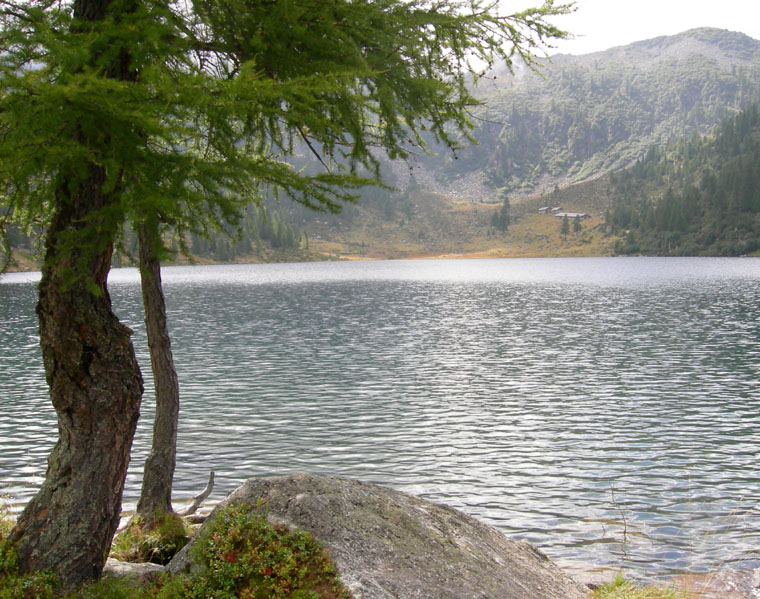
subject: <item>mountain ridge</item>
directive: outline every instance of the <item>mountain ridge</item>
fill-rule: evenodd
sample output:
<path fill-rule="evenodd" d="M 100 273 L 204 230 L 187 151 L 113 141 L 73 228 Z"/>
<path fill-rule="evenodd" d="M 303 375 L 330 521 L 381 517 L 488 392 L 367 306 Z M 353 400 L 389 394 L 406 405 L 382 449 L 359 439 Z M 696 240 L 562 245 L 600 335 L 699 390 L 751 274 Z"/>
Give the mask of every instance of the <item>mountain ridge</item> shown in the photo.
<path fill-rule="evenodd" d="M 638 51 L 654 54 L 651 59 L 655 61 L 675 55 L 681 56 L 694 53 L 698 50 L 711 52 L 718 37 L 718 46 L 722 49 L 722 53 L 716 53 L 716 57 L 725 58 L 726 53 L 737 61 L 749 64 L 758 59 L 760 52 L 760 41 L 744 33 L 730 30 L 710 27 L 699 27 L 686 30 L 677 34 L 659 36 L 626 44 L 614 46 L 604 50 L 578 55 L 558 53 L 548 57 L 552 61 L 569 58 L 597 57 L 601 58 L 618 55 L 627 56 Z"/>
<path fill-rule="evenodd" d="M 484 86 L 479 97 L 485 104 L 474 114 L 480 124 L 473 133 L 480 145 L 462 151 L 455 161 L 441 149 L 438 156 L 425 162 L 425 167 L 435 169 L 442 178 L 452 181 L 460 175 L 482 170 L 486 181 L 494 188 L 504 187 L 522 194 L 539 192 L 554 185 L 580 181 L 631 165 L 652 145 L 664 145 L 682 135 L 706 133 L 727 114 L 738 112 L 745 105 L 760 100 L 760 42 L 740 33 L 700 27 L 674 36 L 655 38 L 582 56 L 556 55 L 537 73 L 496 76 L 497 81 Z"/>

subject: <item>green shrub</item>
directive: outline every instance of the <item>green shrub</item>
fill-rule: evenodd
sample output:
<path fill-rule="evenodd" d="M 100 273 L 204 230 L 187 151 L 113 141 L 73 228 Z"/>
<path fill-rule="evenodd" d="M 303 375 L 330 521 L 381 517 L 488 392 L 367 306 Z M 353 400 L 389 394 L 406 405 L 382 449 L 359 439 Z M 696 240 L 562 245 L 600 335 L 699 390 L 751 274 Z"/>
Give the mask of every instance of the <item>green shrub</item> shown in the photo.
<path fill-rule="evenodd" d="M 15 574 L 16 570 L 16 554 L 14 548 L 4 535 L 0 535 L 0 578 Z"/>
<path fill-rule="evenodd" d="M 58 587 L 58 581 L 56 575 L 50 572 L 32 572 L 32 573 L 21 575 L 15 574 L 0 574 L 0 599 L 53 599 Z"/>
<path fill-rule="evenodd" d="M 161 514 L 155 519 L 153 528 L 147 528 L 139 517 L 133 518 L 125 530 L 117 536 L 112 545 L 110 555 L 118 560 L 128 562 L 150 562 L 163 565 L 167 564 L 176 553 L 188 542 L 192 532 L 184 520 L 175 513 Z"/>
<path fill-rule="evenodd" d="M 308 534 L 269 524 L 265 516 L 239 507 L 229 507 L 222 510 L 194 547 L 193 558 L 201 567 L 189 577 L 173 577 L 165 574 L 148 587 L 138 588 L 120 579 L 106 578 L 61 595 L 55 574 L 45 572 L 36 572 L 21 576 L 17 574 L 13 547 L 5 540 L 10 527 L 0 525 L 0 599 L 296 599 L 350 599 L 351 595 L 342 585 L 326 551 Z M 123 547 L 141 546 L 147 535 L 135 524 L 121 535 Z M 177 529 L 164 522 L 163 532 Z"/>
<path fill-rule="evenodd" d="M 0 599 L 52 599 L 57 588 L 57 579 L 54 574 L 47 572 L 36 572 L 20 576 L 17 571 L 16 551 L 8 538 L 14 524 L 13 520 L 8 514 L 4 504 L 0 498 Z"/>
<path fill-rule="evenodd" d="M 105 577 L 97 581 L 89 583 L 79 589 L 56 599 L 148 599 L 144 589 L 136 588 L 133 583 L 120 578 L 112 577 Z"/>
<path fill-rule="evenodd" d="M 13 546 L 7 538 L 8 530 L 4 531 L 0 530 L 0 577 L 14 574 L 16 571 L 16 554 Z"/>
<path fill-rule="evenodd" d="M 14 549 L 7 537 L 8 537 L 13 527 L 13 521 L 8 514 L 4 501 L 0 498 L 0 579 L 15 574 L 16 570 L 16 554 Z"/>
<path fill-rule="evenodd" d="M 236 598 L 265 599 L 350 599 L 350 594 L 341 584 L 325 550 L 307 533 L 290 530 L 283 526 L 271 526 L 263 515 L 248 511 L 243 507 L 228 507 L 220 511 L 209 530 L 204 532 L 192 550 L 191 557 L 201 568 L 185 583 L 184 596 L 196 599 L 231 599 Z"/>

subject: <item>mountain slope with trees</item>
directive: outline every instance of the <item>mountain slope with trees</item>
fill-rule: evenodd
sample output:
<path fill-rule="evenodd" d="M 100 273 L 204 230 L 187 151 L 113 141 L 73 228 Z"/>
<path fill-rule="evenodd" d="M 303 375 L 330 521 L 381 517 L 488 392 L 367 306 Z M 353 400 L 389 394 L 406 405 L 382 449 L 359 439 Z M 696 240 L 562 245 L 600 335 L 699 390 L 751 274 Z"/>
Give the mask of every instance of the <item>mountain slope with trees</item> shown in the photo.
<path fill-rule="evenodd" d="M 653 147 L 634 167 L 611 176 L 613 207 L 606 219 L 611 226 L 627 230 L 627 237 L 615 245 L 616 252 L 664 255 L 741 255 L 756 252 L 760 247 L 760 107 L 755 104 L 735 116 L 726 118 L 709 137 L 692 136 L 662 149 Z"/>
<path fill-rule="evenodd" d="M 276 208 L 297 233 L 292 239 L 309 240 L 309 249 L 333 255 L 362 255 L 380 257 L 427 255 L 551 255 L 612 253 L 614 239 L 565 248 L 576 236 L 556 237 L 550 220 L 534 219 L 530 212 L 545 204 L 562 204 L 568 210 L 603 216 L 616 196 L 606 177 L 631 167 L 650 152 L 687 137 L 709 135 L 717 124 L 760 99 L 760 42 L 740 33 L 701 28 L 581 56 L 555 55 L 537 74 L 517 68 L 513 75 L 504 69 L 480 81 L 475 94 L 485 103 L 474 112 L 476 146 L 453 152 L 446 146 L 433 146 L 433 156 L 414 158 L 410 167 L 383 162 L 384 179 L 396 189 L 368 189 L 355 205 L 347 205 L 341 215 L 314 214 L 286 203 Z M 491 225 L 506 193 L 518 226 L 505 234 Z M 603 228 L 601 219 L 593 222 L 607 235 L 625 235 L 627 227 Z M 461 213 L 483 214 L 463 222 Z M 597 180 L 599 184 L 582 185 Z"/>

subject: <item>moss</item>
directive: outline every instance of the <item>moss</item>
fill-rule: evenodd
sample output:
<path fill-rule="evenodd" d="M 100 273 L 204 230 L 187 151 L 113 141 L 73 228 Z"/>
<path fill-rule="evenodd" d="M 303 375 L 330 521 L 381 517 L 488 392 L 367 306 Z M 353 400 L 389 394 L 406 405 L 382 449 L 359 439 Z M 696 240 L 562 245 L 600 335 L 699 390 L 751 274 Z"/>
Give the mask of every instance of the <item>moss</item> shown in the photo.
<path fill-rule="evenodd" d="M 111 548 L 111 556 L 121 561 L 132 562 L 149 562 L 164 565 L 188 542 L 192 532 L 188 525 L 181 517 L 174 513 L 166 513 L 156 517 L 152 528 L 147 528 L 139 517 L 133 518 L 125 530 L 117 536 Z"/>

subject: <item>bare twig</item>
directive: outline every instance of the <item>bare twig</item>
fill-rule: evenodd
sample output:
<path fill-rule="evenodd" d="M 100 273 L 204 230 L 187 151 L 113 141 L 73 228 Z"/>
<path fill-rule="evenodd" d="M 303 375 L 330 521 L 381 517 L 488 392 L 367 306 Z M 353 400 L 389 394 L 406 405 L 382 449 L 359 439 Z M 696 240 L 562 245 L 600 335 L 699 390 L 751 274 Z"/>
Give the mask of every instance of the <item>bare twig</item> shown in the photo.
<path fill-rule="evenodd" d="M 305 142 L 309 149 L 316 158 L 322 165 L 329 174 L 331 171 L 328 165 L 325 163 L 320 154 L 313 146 L 308 138 L 306 134 L 300 126 L 298 126 L 297 129 L 301 139 Z"/>
<path fill-rule="evenodd" d="M 624 544 L 628 542 L 627 535 L 627 520 L 624 512 L 622 508 L 615 498 L 614 488 L 611 484 L 611 491 L 612 501 L 615 506 L 618 510 L 621 516 L 623 523 L 623 542 Z"/>
<path fill-rule="evenodd" d="M 214 484 L 214 473 L 212 470 L 210 473 L 208 482 L 205 489 L 201 493 L 194 497 L 191 505 L 186 510 L 176 513 L 180 516 L 185 517 L 195 513 L 203 501 L 211 494 Z"/>

